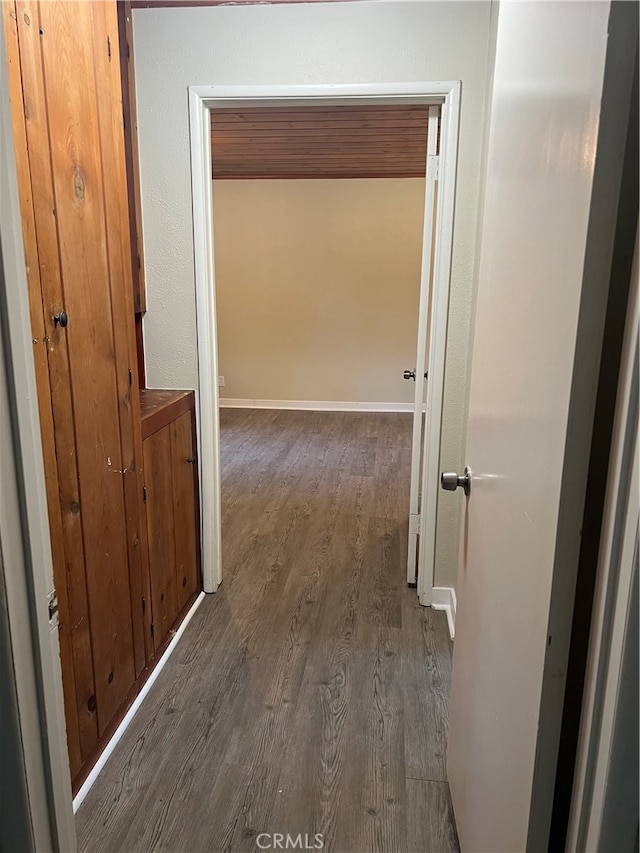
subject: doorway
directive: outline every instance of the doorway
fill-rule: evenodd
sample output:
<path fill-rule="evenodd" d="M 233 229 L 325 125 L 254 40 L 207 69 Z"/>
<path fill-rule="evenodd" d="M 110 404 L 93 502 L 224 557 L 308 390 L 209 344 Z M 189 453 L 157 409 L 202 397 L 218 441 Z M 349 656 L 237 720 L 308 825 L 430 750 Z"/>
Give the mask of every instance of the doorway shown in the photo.
<path fill-rule="evenodd" d="M 430 416 L 426 421 L 422 458 L 414 453 L 412 466 L 421 473 L 425 487 L 420 515 L 416 513 L 408 532 L 423 542 L 418 558 L 417 583 L 420 602 L 428 606 L 432 601 L 438 473 L 453 217 L 457 147 L 460 83 L 394 84 L 364 86 L 220 87 L 190 87 L 191 148 L 200 401 L 201 492 L 203 516 L 211 522 L 203 527 L 203 574 L 205 591 L 215 591 L 222 579 L 220 458 L 219 399 L 213 218 L 211 145 L 210 141 L 211 111 L 216 109 L 266 106 L 270 107 L 364 105 L 371 107 L 398 104 L 439 105 L 441 110 L 440 151 L 438 158 L 429 162 L 426 181 L 437 179 L 436 216 L 425 220 L 425 233 L 434 234 L 431 309 L 427 328 L 424 304 L 420 307 L 425 329 L 424 336 L 426 357 L 420 364 L 429 364 L 429 381 L 426 388 L 425 403 Z M 422 278 L 428 288 L 431 252 L 423 253 Z M 424 379 L 424 373 L 417 360 L 416 376 Z M 421 383 L 416 382 L 416 398 Z"/>
<path fill-rule="evenodd" d="M 409 516 L 414 529 L 419 507 L 420 456 L 423 444 L 426 345 L 432 280 L 434 200 L 438 181 L 431 162 L 437 157 L 440 107 L 416 104 L 230 108 L 211 111 L 213 214 L 222 454 L 227 457 L 226 436 L 242 427 L 259 435 L 261 421 L 252 410 L 324 411 L 322 434 L 332 434 L 332 418 L 338 435 L 350 427 L 356 435 L 367 420 L 362 413 L 387 413 L 379 428 L 397 420 L 406 434 L 402 448 L 411 458 L 408 477 L 396 487 L 412 496 L 404 519 L 402 563 L 407 565 L 407 582 L 415 586 L 417 532 L 408 533 Z M 353 454 L 369 455 L 372 465 L 385 465 L 384 448 L 371 448 L 372 435 L 363 435 L 363 447 L 351 443 Z M 243 453 L 235 450 L 229 462 L 245 480 Z M 331 417 L 340 412 L 360 413 L 347 418 Z M 226 409 L 250 410 L 230 416 Z M 223 549 L 230 530 L 224 526 Z M 222 469 L 223 480 L 229 481 L 229 471 Z M 270 455 L 266 439 L 261 450 Z M 225 492 L 222 506 L 230 505 Z M 281 453 L 278 442 L 272 452 Z"/>

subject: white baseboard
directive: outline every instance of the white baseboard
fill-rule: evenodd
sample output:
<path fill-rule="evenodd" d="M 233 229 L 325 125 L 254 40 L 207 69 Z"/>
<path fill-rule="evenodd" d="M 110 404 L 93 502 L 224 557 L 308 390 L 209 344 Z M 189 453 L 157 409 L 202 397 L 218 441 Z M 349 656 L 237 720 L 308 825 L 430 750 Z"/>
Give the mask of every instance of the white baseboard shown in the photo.
<path fill-rule="evenodd" d="M 86 780 L 77 793 L 73 800 L 73 813 L 76 814 L 78 809 L 121 738 L 152 687 L 173 651 L 192 617 L 206 595 L 202 591 L 186 615 L 151 674 L 97 761 Z"/>
<path fill-rule="evenodd" d="M 431 607 L 437 610 L 442 610 L 446 612 L 447 619 L 450 636 L 453 641 L 455 634 L 456 607 L 457 605 L 455 590 L 453 587 L 434 587 Z"/>
<path fill-rule="evenodd" d="M 260 400 L 225 398 L 220 398 L 219 405 L 223 408 L 277 409 L 292 410 L 329 411 L 366 412 L 413 412 L 413 403 L 372 402 L 320 401 L 276 400 Z"/>

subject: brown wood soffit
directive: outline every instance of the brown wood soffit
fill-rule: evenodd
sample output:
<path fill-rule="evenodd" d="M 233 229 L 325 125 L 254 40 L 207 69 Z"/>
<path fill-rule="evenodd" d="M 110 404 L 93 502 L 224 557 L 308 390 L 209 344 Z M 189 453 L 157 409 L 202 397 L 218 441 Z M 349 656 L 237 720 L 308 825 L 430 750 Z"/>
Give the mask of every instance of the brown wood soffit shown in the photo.
<path fill-rule="evenodd" d="M 212 110 L 211 115 L 212 173 L 213 179 L 276 179 L 383 177 L 425 177 L 428 107 L 423 105 L 364 106 L 279 107 Z"/>

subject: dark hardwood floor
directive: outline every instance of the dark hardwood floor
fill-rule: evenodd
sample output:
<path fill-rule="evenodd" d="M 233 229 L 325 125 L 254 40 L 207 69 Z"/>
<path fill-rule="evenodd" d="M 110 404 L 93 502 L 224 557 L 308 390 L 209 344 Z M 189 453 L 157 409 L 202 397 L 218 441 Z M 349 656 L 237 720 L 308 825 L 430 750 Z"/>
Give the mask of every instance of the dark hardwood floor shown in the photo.
<path fill-rule="evenodd" d="M 271 840 L 259 833 L 301 834 L 310 846 L 321 832 L 325 851 L 352 853 L 459 850 L 445 770 L 451 650 L 444 613 L 420 607 L 414 590 L 406 588 L 405 572 L 411 420 L 409 415 L 222 410 L 223 529 L 224 581 L 218 593 L 205 598 L 168 663 L 76 815 L 81 851 L 170 851 L 174 853 L 257 851 Z"/>

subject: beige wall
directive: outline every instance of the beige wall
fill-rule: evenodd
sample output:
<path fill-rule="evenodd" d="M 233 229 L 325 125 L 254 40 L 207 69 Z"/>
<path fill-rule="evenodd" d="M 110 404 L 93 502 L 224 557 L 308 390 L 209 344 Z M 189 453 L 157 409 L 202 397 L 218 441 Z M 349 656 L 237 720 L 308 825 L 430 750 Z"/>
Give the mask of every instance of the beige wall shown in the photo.
<path fill-rule="evenodd" d="M 493 62 L 493 40 L 497 3 L 450 1 L 264 4 L 243 6 L 137 9 L 133 11 L 145 260 L 149 309 L 144 322 L 148 384 L 173 388 L 197 386 L 197 356 L 187 87 L 192 84 L 236 85 L 357 83 L 462 80 L 458 171 L 449 313 L 441 457 L 441 468 L 460 470 L 464 465 L 471 312 L 474 298 L 478 215 L 483 169 L 483 134 Z M 439 493 L 436 551 L 436 586 L 455 585 L 459 536 L 460 504 L 456 495 Z"/>
<path fill-rule="evenodd" d="M 424 201 L 424 179 L 273 180 L 214 181 L 213 190 L 219 369 L 226 381 L 220 397 L 232 399 L 412 403 L 414 385 L 402 379 L 403 368 L 414 368 L 420 279 Z"/>

